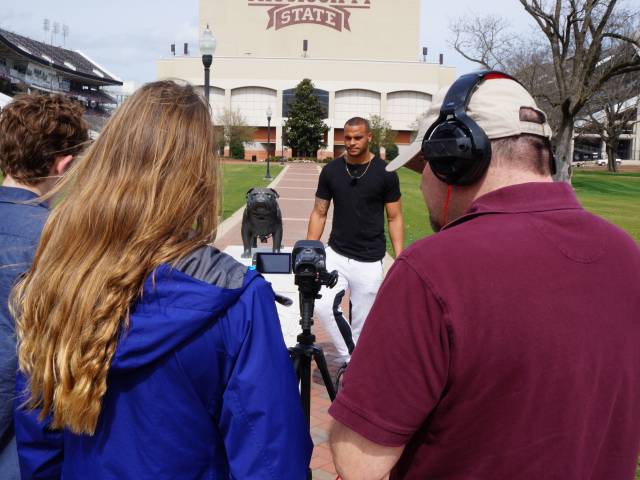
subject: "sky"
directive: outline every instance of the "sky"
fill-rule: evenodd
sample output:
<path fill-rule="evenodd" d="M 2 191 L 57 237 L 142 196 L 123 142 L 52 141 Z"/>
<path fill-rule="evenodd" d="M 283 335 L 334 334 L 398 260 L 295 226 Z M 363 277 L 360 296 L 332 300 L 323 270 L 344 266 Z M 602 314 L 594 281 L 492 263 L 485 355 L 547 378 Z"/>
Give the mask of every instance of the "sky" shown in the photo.
<path fill-rule="evenodd" d="M 189 43 L 191 55 L 198 55 L 198 0 L 113 0 L 97 2 L 91 1 L 67 0 L 63 2 L 53 2 L 49 0 L 2 0 L 0 27 L 42 41 L 46 39 L 43 27 L 44 18 L 69 26 L 69 34 L 66 40 L 66 47 L 75 50 L 79 50 L 112 74 L 125 81 L 133 81 L 140 84 L 156 79 L 156 60 L 170 55 L 170 45 L 175 42 L 177 52 L 181 54 L 183 42 Z M 453 1 L 433 0 L 422 0 L 422 5 L 420 46 L 427 46 L 429 50 L 428 62 L 437 62 L 439 53 L 443 53 L 446 66 L 455 66 L 460 74 L 474 70 L 477 66 L 465 60 L 448 45 L 450 22 L 463 15 L 494 13 L 502 15 L 512 23 L 514 30 L 521 31 L 532 27 L 530 19 L 517 0 L 457 0 Z M 58 34 L 54 43 L 62 45 L 62 35 Z M 404 0 L 375 0 L 397 2 L 401 4 Z M 49 31 L 47 42 L 52 39 Z"/>

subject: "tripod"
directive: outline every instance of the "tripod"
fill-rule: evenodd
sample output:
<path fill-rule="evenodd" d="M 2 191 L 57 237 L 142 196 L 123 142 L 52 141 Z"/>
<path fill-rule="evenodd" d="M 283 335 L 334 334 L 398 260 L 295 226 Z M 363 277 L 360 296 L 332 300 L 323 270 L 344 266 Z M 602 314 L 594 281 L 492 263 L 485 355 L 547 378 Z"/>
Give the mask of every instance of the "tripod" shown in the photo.
<path fill-rule="evenodd" d="M 319 295 L 320 284 L 313 279 L 301 278 L 296 278 L 296 282 L 299 286 L 299 294 L 302 332 L 297 337 L 297 345 L 288 349 L 301 389 L 301 403 L 310 429 L 310 405 L 311 383 L 311 362 L 313 358 L 322 376 L 323 382 L 331 401 L 335 400 L 336 394 L 322 348 L 315 345 L 315 336 L 311 331 L 313 320 L 314 301 Z M 309 468 L 307 479 L 311 480 L 311 472 Z"/>

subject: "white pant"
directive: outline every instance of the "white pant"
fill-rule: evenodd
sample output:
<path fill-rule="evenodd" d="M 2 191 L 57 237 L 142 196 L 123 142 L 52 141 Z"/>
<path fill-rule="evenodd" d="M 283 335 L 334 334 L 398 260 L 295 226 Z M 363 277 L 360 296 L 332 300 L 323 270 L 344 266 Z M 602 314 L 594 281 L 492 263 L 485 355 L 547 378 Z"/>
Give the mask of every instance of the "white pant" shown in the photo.
<path fill-rule="evenodd" d="M 326 247 L 326 267 L 329 272 L 337 269 L 339 277 L 335 287 L 331 289 L 323 286 L 320 292 L 322 298 L 316 301 L 315 311 L 323 326 L 330 336 L 341 360 L 349 362 L 350 357 L 347 346 L 336 324 L 336 315 L 343 315 L 339 300 L 347 289 L 350 293 L 351 311 L 351 326 L 353 341 L 356 345 L 366 318 L 372 306 L 383 278 L 383 268 L 382 261 L 370 262 L 362 262 L 347 258 Z"/>

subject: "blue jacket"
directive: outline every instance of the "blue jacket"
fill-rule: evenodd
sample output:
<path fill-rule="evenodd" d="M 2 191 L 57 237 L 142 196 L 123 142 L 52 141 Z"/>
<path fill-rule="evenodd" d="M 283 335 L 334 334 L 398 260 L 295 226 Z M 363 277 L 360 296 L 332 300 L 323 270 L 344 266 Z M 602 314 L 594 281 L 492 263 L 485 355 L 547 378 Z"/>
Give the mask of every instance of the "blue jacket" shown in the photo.
<path fill-rule="evenodd" d="M 301 480 L 305 478 L 312 450 L 312 444 L 300 403 L 296 379 L 283 339 L 270 285 L 256 271 L 250 271 L 213 247 L 203 247 L 182 260 L 173 268 L 162 264 L 145 283 L 143 295 L 132 310 L 128 331 L 122 334 L 109 372 L 108 386 L 96 432 L 92 437 L 51 431 L 35 419 L 35 413 L 16 408 L 16 434 L 23 479 L 41 478 L 90 479 L 254 479 Z M 19 377 L 18 388 L 24 387 L 24 380 Z"/>
<path fill-rule="evenodd" d="M 13 405 L 15 394 L 16 362 L 15 325 L 8 308 L 8 298 L 17 278 L 30 266 L 45 222 L 49 213 L 47 205 L 34 203 L 28 204 L 23 203 L 36 199 L 37 195 L 25 189 L 0 186 L 0 480 L 16 480 L 20 478 L 13 423 Z"/>

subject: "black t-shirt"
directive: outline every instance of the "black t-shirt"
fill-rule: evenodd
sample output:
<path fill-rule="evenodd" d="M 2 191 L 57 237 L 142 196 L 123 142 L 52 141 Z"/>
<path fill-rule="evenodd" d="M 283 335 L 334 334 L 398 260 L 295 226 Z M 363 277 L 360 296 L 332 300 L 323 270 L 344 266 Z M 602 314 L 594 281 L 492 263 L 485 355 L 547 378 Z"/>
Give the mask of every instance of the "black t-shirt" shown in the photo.
<path fill-rule="evenodd" d="M 317 198 L 334 201 L 333 221 L 329 244 L 339 254 L 359 261 L 370 262 L 377 261 L 383 258 L 385 254 L 384 215 L 384 204 L 399 201 L 401 195 L 397 173 L 385 171 L 386 163 L 376 156 L 369 163 L 362 165 L 348 165 L 343 157 L 337 158 L 326 165 L 320 175 L 316 194 Z"/>

